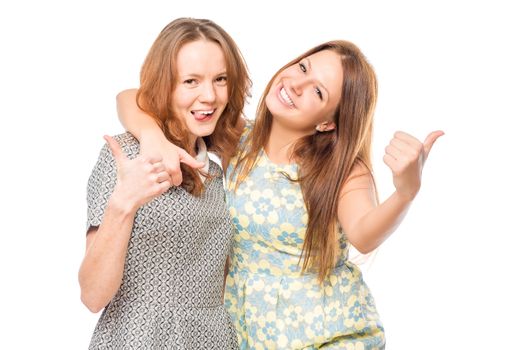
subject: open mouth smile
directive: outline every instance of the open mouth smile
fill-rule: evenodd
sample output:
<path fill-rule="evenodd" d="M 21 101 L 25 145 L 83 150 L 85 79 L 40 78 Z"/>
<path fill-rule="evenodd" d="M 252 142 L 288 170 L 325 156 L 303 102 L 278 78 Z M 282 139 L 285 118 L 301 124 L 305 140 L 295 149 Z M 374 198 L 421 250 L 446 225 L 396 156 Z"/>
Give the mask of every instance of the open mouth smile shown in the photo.
<path fill-rule="evenodd" d="M 210 109 L 208 110 L 192 110 L 191 113 L 197 121 L 205 121 L 210 120 L 213 116 L 216 110 L 217 109 Z"/>
<path fill-rule="evenodd" d="M 281 101 L 286 105 L 292 108 L 296 108 L 296 107 L 293 101 L 289 96 L 284 86 L 282 86 L 278 93 L 278 97 L 279 96 Z"/>

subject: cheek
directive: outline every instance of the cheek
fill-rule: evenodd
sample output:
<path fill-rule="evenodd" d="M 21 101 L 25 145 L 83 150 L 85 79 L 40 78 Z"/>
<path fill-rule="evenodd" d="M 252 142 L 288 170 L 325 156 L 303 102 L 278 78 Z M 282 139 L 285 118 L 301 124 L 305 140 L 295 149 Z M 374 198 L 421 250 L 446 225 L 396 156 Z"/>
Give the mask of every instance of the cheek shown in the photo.
<path fill-rule="evenodd" d="M 186 90 L 187 91 L 180 91 L 176 92 L 173 94 L 172 105 L 175 110 L 185 109 L 191 107 L 195 100 L 196 99 L 195 94 L 190 91 Z"/>
<path fill-rule="evenodd" d="M 228 103 L 229 98 L 228 97 L 228 91 L 227 86 L 222 86 L 224 87 L 218 87 L 216 91 L 216 95 L 218 100 L 219 101 L 224 104 L 224 105 Z"/>
<path fill-rule="evenodd" d="M 325 120 L 327 115 L 328 114 L 326 110 L 319 108 L 319 106 L 313 103 L 307 107 L 308 110 L 306 119 L 312 123 L 312 124 L 316 124 L 320 122 Z"/>
<path fill-rule="evenodd" d="M 279 97 L 276 96 L 280 93 L 278 93 L 276 87 L 272 86 L 267 95 L 265 99 L 265 102 L 268 108 L 278 108 L 278 106 L 282 106 Z"/>

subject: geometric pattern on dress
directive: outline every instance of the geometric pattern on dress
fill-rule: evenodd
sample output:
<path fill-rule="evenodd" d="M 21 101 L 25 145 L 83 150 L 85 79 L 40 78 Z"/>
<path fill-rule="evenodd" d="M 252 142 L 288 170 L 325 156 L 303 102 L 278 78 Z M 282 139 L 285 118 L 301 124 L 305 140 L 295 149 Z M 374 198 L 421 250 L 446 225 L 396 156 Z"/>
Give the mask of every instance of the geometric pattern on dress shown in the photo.
<path fill-rule="evenodd" d="M 174 187 L 137 210 L 127 252 L 122 283 L 117 293 L 102 312 L 93 334 L 89 349 L 238 349 L 234 326 L 223 304 L 222 292 L 225 261 L 231 245 L 233 228 L 226 204 L 222 180 L 222 171 L 216 163 L 210 162 L 209 173 L 216 176 L 207 180 L 204 193 L 198 198 L 179 187 Z M 102 149 L 87 184 L 87 228 L 100 225 L 107 203 L 116 183 L 116 165 L 112 154 L 106 143 Z M 128 158 L 135 158 L 139 153 L 139 143 L 129 132 L 114 137 Z"/>

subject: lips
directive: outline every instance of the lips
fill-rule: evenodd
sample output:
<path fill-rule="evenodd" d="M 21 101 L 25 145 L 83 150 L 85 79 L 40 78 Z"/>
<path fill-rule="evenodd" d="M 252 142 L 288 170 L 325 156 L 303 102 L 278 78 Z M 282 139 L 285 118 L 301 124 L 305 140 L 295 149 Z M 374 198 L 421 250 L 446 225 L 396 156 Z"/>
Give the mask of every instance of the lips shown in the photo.
<path fill-rule="evenodd" d="M 291 99 L 284 86 L 282 85 L 278 90 L 277 94 L 282 103 L 283 103 L 289 107 L 292 108 L 296 108 L 296 107 L 292 99 Z"/>

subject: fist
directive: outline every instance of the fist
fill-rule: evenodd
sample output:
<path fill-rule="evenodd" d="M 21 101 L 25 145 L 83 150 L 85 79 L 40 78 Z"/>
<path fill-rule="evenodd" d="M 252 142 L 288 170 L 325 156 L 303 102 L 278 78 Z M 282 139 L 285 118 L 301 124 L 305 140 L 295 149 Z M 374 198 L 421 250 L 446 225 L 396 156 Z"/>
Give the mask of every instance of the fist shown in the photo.
<path fill-rule="evenodd" d="M 441 136 L 445 133 L 441 131 L 436 131 L 432 132 L 428 135 L 423 143 L 413 136 L 401 131 L 397 131 L 385 150 L 385 154 L 383 158 L 384 162 L 391 169 L 393 176 L 393 180 L 397 193 L 408 200 L 413 200 L 420 188 L 421 184 L 421 180 L 422 170 L 434 143 Z"/>

